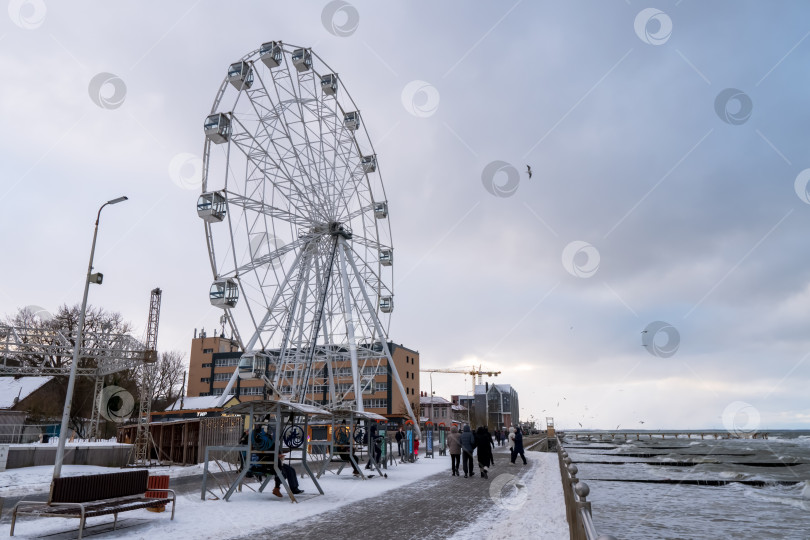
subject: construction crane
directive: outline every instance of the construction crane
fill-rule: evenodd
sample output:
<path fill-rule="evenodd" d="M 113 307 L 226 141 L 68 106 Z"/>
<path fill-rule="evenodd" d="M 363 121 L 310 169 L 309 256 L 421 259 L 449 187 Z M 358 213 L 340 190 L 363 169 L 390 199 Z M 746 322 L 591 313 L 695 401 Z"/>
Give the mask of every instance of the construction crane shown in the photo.
<path fill-rule="evenodd" d="M 483 376 L 492 377 L 501 374 L 501 371 L 486 370 L 482 370 L 480 364 L 477 370 L 474 366 L 470 369 L 420 369 L 420 372 L 433 373 L 450 373 L 470 375 L 473 376 L 472 387 L 472 393 L 475 393 L 475 378 L 477 375 L 478 383 L 479 385 L 483 384 L 482 379 Z"/>
<path fill-rule="evenodd" d="M 433 406 L 432 373 L 449 373 L 470 375 L 473 377 L 472 382 L 472 395 L 475 396 L 475 376 L 478 376 L 478 385 L 482 384 L 482 378 L 485 374 L 488 377 L 496 376 L 500 374 L 500 371 L 486 371 L 482 370 L 480 364 L 477 370 L 474 365 L 471 369 L 420 369 L 420 372 L 431 373 L 431 391 L 430 402 L 431 408 L 430 413 L 430 417 L 433 418 Z"/>
<path fill-rule="evenodd" d="M 158 359 L 157 348 L 157 343 L 161 298 L 162 292 L 160 288 L 156 288 L 151 291 L 150 304 L 143 361 L 140 394 L 140 404 L 134 449 L 135 453 L 134 465 L 138 466 L 149 465 L 150 461 L 149 446 L 154 444 L 149 429 L 149 424 L 151 413 L 152 383 L 155 376 L 155 368 Z"/>

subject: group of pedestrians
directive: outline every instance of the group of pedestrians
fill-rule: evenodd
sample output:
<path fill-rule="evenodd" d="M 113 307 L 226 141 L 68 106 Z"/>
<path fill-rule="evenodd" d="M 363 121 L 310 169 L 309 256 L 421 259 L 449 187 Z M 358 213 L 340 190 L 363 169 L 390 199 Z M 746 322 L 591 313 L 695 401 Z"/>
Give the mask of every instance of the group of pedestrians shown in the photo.
<path fill-rule="evenodd" d="M 465 479 L 474 477 L 473 453 L 477 448 L 477 459 L 481 477 L 487 479 L 489 468 L 494 465 L 494 458 L 492 450 L 495 446 L 492 435 L 486 426 L 480 426 L 474 433 L 469 426 L 465 424 L 461 433 L 456 425 L 452 426 L 447 441 L 448 451 L 451 457 L 451 475 L 460 476 L 459 466 L 461 465 Z M 519 428 L 512 427 L 509 431 L 508 439 L 509 443 L 511 463 L 514 464 L 519 454 L 525 465 L 527 463 L 524 453 L 522 433 Z M 497 429 L 496 439 L 500 442 L 503 438 Z"/>

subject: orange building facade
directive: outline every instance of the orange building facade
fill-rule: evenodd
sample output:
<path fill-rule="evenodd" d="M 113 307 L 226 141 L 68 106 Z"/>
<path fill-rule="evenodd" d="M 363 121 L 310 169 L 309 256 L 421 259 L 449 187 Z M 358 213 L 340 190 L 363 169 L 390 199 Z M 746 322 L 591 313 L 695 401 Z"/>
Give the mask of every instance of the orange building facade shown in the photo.
<path fill-rule="evenodd" d="M 384 358 L 378 368 L 367 367 L 361 378 L 367 381 L 370 377 L 373 381 L 363 396 L 364 409 L 393 419 L 407 419 L 405 404 L 407 400 L 418 419 L 420 406 L 419 391 L 419 352 L 389 341 L 388 345 L 393 359 L 393 364 L 405 390 L 405 396 L 400 392 L 389 369 L 388 360 Z M 238 364 L 241 354 L 237 341 L 221 336 L 208 337 L 204 332 L 195 332 L 191 347 L 187 396 L 192 397 L 198 396 L 221 395 Z M 251 400 L 268 399 L 267 389 L 261 380 L 255 379 L 245 380 L 239 379 L 230 392 L 242 402 Z M 352 375 L 350 361 L 333 362 L 336 392 L 344 394 L 344 400 L 354 400 L 354 393 L 347 390 L 352 386 Z M 315 386 L 315 392 L 307 397 L 315 402 L 319 402 L 325 398 L 325 386 Z M 318 373 L 323 371 L 323 365 L 316 362 L 312 371 Z"/>

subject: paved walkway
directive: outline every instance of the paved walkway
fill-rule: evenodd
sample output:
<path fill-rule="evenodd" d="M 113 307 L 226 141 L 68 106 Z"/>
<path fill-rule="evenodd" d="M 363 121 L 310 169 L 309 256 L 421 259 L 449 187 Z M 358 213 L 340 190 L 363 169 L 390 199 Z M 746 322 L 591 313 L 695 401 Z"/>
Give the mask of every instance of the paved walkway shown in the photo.
<path fill-rule="evenodd" d="M 376 499 L 364 499 L 361 505 L 345 506 L 299 523 L 270 528 L 235 538 L 242 540 L 254 540 L 258 538 L 279 538 L 314 539 L 329 538 L 335 540 L 362 538 L 365 534 L 371 537 L 407 539 L 430 538 L 447 538 L 464 528 L 483 515 L 492 512 L 494 520 L 498 510 L 497 503 L 490 497 L 490 485 L 500 474 L 508 473 L 522 478 L 533 466 L 531 461 L 526 465 L 510 465 L 508 450 L 504 447 L 495 447 L 495 467 L 490 469 L 488 480 L 481 478 L 476 461 L 476 477 L 468 478 L 451 476 L 449 469 L 443 473 L 433 475 Z M 386 481 L 376 478 L 371 481 Z"/>

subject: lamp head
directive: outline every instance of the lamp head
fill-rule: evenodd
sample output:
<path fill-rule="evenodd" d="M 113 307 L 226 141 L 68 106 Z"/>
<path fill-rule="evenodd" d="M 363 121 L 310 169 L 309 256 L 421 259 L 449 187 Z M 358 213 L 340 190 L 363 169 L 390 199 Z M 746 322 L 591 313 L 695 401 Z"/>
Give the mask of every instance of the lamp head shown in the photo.
<path fill-rule="evenodd" d="M 115 204 L 128 200 L 128 198 L 127 196 L 123 196 L 109 201 L 106 203 L 110 205 Z"/>

